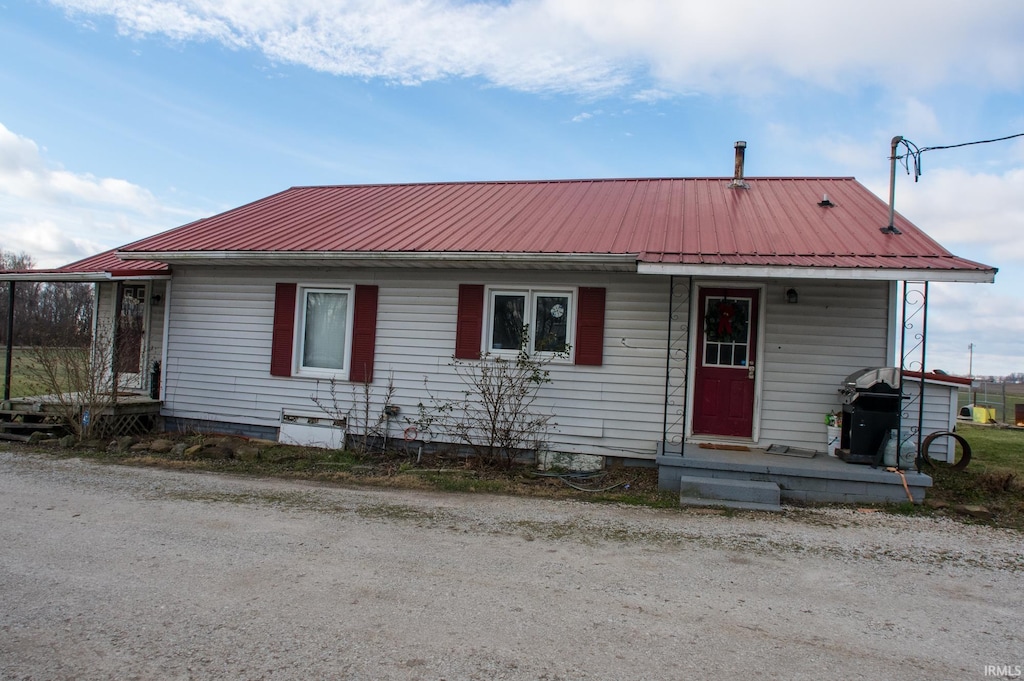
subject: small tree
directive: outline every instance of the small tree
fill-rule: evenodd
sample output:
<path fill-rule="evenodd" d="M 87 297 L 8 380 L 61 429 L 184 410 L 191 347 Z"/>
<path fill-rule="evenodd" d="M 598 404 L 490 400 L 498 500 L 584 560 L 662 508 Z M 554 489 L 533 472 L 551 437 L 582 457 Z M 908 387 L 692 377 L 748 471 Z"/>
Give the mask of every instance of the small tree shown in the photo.
<path fill-rule="evenodd" d="M 450 364 L 464 386 L 460 397 L 452 399 L 438 399 L 431 394 L 431 405 L 419 404 L 419 418 L 412 422 L 419 430 L 433 434 L 435 429 L 471 449 L 481 460 L 510 468 L 518 455 L 524 451 L 536 451 L 543 448 L 552 416 L 540 413 L 534 408 L 541 386 L 551 382 L 548 366 L 554 359 L 567 356 L 567 351 L 537 356 L 529 355 L 525 339 L 527 331 L 524 327 L 520 349 L 514 358 L 486 353 L 480 360 L 470 361 L 454 358 Z"/>
<path fill-rule="evenodd" d="M 48 393 L 47 405 L 67 423 L 79 440 L 89 439 L 96 434 L 101 415 L 116 403 L 116 392 L 113 385 L 114 377 L 112 370 L 112 341 L 108 333 L 98 332 L 90 348 L 75 344 L 78 338 L 55 335 L 42 344 L 32 346 L 29 350 L 30 361 L 25 371 Z"/>

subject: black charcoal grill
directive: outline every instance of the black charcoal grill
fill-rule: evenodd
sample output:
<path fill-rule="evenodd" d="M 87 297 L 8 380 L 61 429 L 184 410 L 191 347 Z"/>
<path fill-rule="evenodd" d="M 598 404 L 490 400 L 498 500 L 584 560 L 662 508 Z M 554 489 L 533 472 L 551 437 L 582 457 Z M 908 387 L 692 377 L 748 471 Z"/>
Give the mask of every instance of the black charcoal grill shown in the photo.
<path fill-rule="evenodd" d="M 844 399 L 840 443 L 836 453 L 839 458 L 850 463 L 878 465 L 882 462 L 884 447 L 890 431 L 900 429 L 901 391 L 899 369 L 891 367 L 863 369 L 848 375 L 839 390 Z"/>

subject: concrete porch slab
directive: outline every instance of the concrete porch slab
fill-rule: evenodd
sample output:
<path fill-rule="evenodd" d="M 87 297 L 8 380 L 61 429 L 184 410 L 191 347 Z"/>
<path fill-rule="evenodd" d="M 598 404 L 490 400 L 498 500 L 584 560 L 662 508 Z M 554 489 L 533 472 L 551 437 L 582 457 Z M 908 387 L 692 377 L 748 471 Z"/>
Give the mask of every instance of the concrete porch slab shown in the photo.
<path fill-rule="evenodd" d="M 661 453 L 656 458 L 659 471 L 659 489 L 680 491 L 680 478 L 690 477 L 768 482 L 778 485 L 782 501 L 868 504 L 908 502 L 921 503 L 933 481 L 929 476 L 912 471 L 898 473 L 863 465 L 852 464 L 821 454 L 811 458 L 790 457 L 768 453 L 763 450 L 737 451 L 702 449 L 695 445 L 686 445 L 683 451 Z"/>
<path fill-rule="evenodd" d="M 777 484 L 770 482 L 724 478 L 704 477 L 682 475 L 679 481 L 681 505 L 717 505 L 735 508 L 766 510 L 781 510 L 780 501 L 780 489 Z"/>

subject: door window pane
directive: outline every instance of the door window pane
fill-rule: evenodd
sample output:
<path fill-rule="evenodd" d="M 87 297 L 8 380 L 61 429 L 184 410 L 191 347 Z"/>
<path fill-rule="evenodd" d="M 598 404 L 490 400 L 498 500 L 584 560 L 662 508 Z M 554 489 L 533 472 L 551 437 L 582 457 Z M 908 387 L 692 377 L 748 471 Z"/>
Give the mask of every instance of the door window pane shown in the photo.
<path fill-rule="evenodd" d="M 704 365 L 742 367 L 747 365 L 750 334 L 749 322 L 751 306 L 751 299 L 734 298 L 708 298 L 706 302 L 704 322 L 705 354 Z"/>
<path fill-rule="evenodd" d="M 307 291 L 305 298 L 302 363 L 303 367 L 342 370 L 345 364 L 345 352 L 347 328 L 349 293 L 342 291 Z"/>

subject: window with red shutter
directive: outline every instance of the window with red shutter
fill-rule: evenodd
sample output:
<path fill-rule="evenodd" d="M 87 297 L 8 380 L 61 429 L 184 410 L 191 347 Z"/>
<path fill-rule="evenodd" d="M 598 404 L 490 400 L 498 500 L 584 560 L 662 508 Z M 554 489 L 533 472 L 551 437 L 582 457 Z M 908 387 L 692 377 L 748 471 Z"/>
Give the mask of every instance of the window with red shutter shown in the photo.
<path fill-rule="evenodd" d="M 284 377 L 298 375 L 333 377 L 347 371 L 348 380 L 355 382 L 372 382 L 375 351 L 378 287 L 370 285 L 335 287 L 303 287 L 293 283 L 279 283 L 276 287 L 271 359 L 271 375 Z"/>
<path fill-rule="evenodd" d="M 513 356 L 521 351 L 523 342 L 527 343 L 526 352 L 560 354 L 568 347 L 577 365 L 601 366 L 603 360 L 605 288 L 583 287 L 578 289 L 497 287 L 487 289 L 482 285 L 460 285 L 456 339 L 456 357 L 462 359 L 478 359 L 481 355 L 481 337 L 484 353 Z M 522 332 L 527 326 L 530 332 L 525 337 Z"/>

